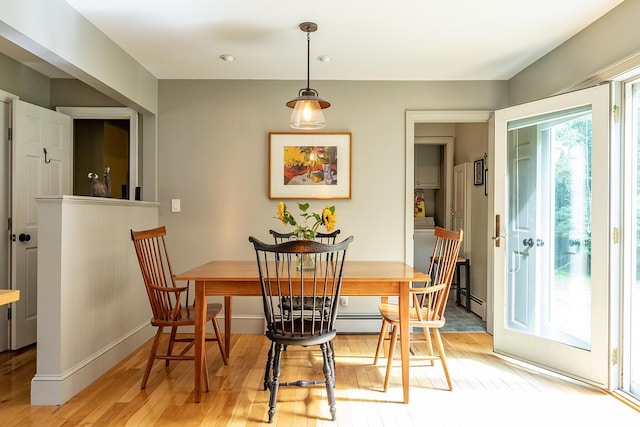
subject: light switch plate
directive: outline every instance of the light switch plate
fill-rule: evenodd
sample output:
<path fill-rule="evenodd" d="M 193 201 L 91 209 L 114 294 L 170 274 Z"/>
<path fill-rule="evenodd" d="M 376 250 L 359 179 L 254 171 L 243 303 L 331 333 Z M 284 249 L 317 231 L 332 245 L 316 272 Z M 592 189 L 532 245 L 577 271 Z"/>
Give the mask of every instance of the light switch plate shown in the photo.
<path fill-rule="evenodd" d="M 171 212 L 180 212 L 181 210 L 181 200 L 179 199 L 172 199 L 171 202 Z"/>

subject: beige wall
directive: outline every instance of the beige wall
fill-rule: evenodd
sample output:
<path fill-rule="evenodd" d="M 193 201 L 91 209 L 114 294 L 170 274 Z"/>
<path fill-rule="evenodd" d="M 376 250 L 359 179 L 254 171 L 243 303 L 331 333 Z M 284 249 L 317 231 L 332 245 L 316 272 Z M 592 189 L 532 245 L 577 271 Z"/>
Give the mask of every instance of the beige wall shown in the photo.
<path fill-rule="evenodd" d="M 61 106 L 70 107 L 82 107 L 86 106 L 97 107 L 122 107 L 123 105 L 92 87 L 76 79 L 51 79 L 51 102 L 53 107 Z"/>
<path fill-rule="evenodd" d="M 50 79 L 35 71 L 0 53 L 0 89 L 20 97 L 21 100 L 47 108 L 50 106 Z"/>
<path fill-rule="evenodd" d="M 173 81 L 161 80 L 159 95 L 159 181 L 160 223 L 167 225 L 176 269 L 182 270 L 210 259 L 251 259 L 255 256 L 247 240 L 249 235 L 268 240 L 268 228 L 287 229 L 275 218 L 277 201 L 268 198 L 268 132 L 289 132 L 288 121 L 290 110 L 283 105 L 301 86 L 302 82 L 268 81 Z M 410 82 L 319 82 L 313 86 L 333 105 L 325 113 L 327 124 L 325 132 L 352 131 L 352 200 L 329 201 L 336 206 L 339 226 L 344 235 L 355 235 L 349 254 L 350 259 L 387 260 L 404 260 L 405 236 L 404 188 L 405 182 L 405 110 L 472 109 L 491 110 L 506 104 L 506 82 Z M 182 213 L 170 213 L 170 200 L 181 198 Z M 321 200 L 311 200 L 312 209 L 319 209 L 328 202 Z M 359 309 L 372 312 L 376 309 L 374 305 Z M 245 310 L 260 310 L 257 305 Z M 288 203 L 296 211 L 294 200 Z M 358 310 L 350 303 L 349 309 Z"/>
<path fill-rule="evenodd" d="M 640 0 L 627 0 L 566 42 L 518 74 L 509 81 L 509 100 L 511 105 L 533 100 L 556 94 L 587 84 L 592 85 L 603 79 L 609 79 L 615 76 L 621 71 L 633 66 L 640 66 L 640 28 L 637 21 L 640 16 Z"/>

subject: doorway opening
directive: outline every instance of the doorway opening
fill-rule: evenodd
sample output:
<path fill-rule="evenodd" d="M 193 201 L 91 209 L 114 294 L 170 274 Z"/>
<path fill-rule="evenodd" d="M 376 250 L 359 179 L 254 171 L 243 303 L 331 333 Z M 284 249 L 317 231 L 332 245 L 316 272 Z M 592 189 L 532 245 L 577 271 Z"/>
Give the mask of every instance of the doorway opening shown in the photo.
<path fill-rule="evenodd" d="M 414 257 L 414 207 L 415 203 L 414 196 L 415 175 L 414 164 L 415 158 L 414 148 L 416 136 L 416 126 L 423 123 L 431 124 L 482 123 L 488 123 L 491 116 L 491 111 L 462 111 L 406 111 L 405 116 L 405 162 L 406 166 L 405 197 L 405 262 L 413 265 Z M 454 155 L 454 142 L 445 145 L 442 151 L 442 169 L 440 186 L 441 190 L 442 208 L 443 227 L 451 228 L 451 221 L 453 209 Z M 492 313 L 492 296 L 490 287 L 488 285 L 486 303 L 486 313 Z M 492 334 L 492 317 L 488 316 L 486 326 L 488 332 Z M 489 139 L 492 134 L 492 127 L 489 125 Z M 449 189 L 443 192 L 442 188 Z M 470 236 L 465 235 L 465 239 Z M 483 267 L 488 269 L 488 265 Z"/>
<path fill-rule="evenodd" d="M 73 177 L 73 195 L 91 195 L 87 175 L 92 172 L 102 176 L 106 167 L 110 167 L 111 189 L 111 197 L 130 200 L 140 199 L 139 178 L 138 173 L 139 167 L 138 158 L 139 122 L 138 115 L 134 110 L 122 107 L 58 107 L 57 111 L 70 116 L 73 120 L 74 125 L 73 146 L 74 154 Z"/>
<path fill-rule="evenodd" d="M 110 190 L 111 197 L 121 199 L 128 199 L 129 189 L 129 160 L 130 124 L 128 120 L 116 119 L 78 119 L 73 121 L 73 195 L 91 196 L 91 189 L 87 177 L 90 172 L 102 176 L 107 167 L 109 168 Z"/>

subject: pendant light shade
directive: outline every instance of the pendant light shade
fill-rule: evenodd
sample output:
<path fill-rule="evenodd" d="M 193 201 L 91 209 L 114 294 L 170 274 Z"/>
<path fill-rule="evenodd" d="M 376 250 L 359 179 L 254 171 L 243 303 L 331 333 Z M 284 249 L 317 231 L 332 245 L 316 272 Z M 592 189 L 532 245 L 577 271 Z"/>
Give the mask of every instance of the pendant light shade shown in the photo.
<path fill-rule="evenodd" d="M 292 100 L 286 103 L 286 107 L 293 108 L 290 121 L 290 126 L 295 129 L 320 129 L 326 125 L 322 109 L 330 107 L 330 103 L 318 97 L 318 92 L 309 87 L 309 78 L 310 38 L 309 33 L 317 31 L 317 24 L 310 22 L 303 22 L 299 27 L 302 31 L 307 33 L 307 87 L 300 90 L 298 96 Z"/>

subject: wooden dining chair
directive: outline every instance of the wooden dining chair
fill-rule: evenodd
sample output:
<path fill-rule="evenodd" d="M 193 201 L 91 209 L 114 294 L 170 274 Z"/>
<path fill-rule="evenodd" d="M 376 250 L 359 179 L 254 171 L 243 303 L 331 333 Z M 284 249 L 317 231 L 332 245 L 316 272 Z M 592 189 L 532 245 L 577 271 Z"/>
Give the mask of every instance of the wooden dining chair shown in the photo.
<path fill-rule="evenodd" d="M 324 243 L 331 244 L 335 244 L 337 236 L 341 233 L 340 229 L 337 229 L 329 233 L 316 232 L 314 240 Z M 292 239 L 297 237 L 294 232 L 289 232 L 283 233 L 270 229 L 269 232 L 274 238 L 275 243 L 281 243 Z"/>
<path fill-rule="evenodd" d="M 337 237 L 340 233 L 340 229 L 336 229 L 329 233 L 316 232 L 314 240 L 326 244 L 335 244 Z M 289 232 L 283 233 L 270 229 L 269 232 L 274 238 L 274 242 L 277 244 L 287 241 L 297 239 L 297 235 L 293 232 Z M 285 312 L 290 313 L 291 300 L 285 298 L 282 302 Z M 306 304 L 308 308 L 312 306 L 314 301 L 307 297 L 302 300 Z M 293 300 L 294 310 L 300 308 L 296 306 L 301 302 Z M 324 308 L 321 305 L 316 305 L 316 307 Z M 329 299 L 324 301 L 329 305 Z"/>
<path fill-rule="evenodd" d="M 162 226 L 157 228 L 138 231 L 130 230 L 131 235 L 152 311 L 151 324 L 157 328 L 142 381 L 141 389 L 145 389 L 153 363 L 157 359 L 164 360 L 167 367 L 171 360 L 194 360 L 194 356 L 187 354 L 194 344 L 193 334 L 187 337 L 177 337 L 178 327 L 189 326 L 195 327 L 195 308 L 189 305 L 189 282 L 184 286 L 177 286 L 169 257 L 165 240 L 166 228 Z M 208 303 L 206 317 L 212 322 L 215 336 L 206 338 L 207 341 L 217 341 L 224 365 L 227 365 L 227 356 L 221 340 L 220 331 L 216 317 L 220 312 L 222 307 L 221 303 Z M 167 350 L 166 354 L 158 354 L 158 348 L 165 328 L 170 328 Z M 178 355 L 173 353 L 175 342 L 186 342 L 187 344 Z M 204 369 L 206 391 L 209 389 L 209 381 L 208 370 Z"/>
<path fill-rule="evenodd" d="M 443 368 L 449 389 L 453 390 L 447 366 L 445 353 L 440 334 L 439 329 L 444 326 L 446 320 L 444 315 L 447 301 L 463 235 L 463 230 L 453 231 L 436 226 L 434 233 L 436 238 L 435 246 L 430 261 L 428 275 L 431 280 L 418 287 L 414 286 L 410 290 L 409 324 L 410 330 L 415 327 L 422 328 L 423 333 L 429 355 L 420 359 L 424 360 L 440 360 Z M 390 378 L 395 348 L 399 331 L 399 305 L 390 303 L 383 303 L 378 306 L 383 320 L 373 364 L 377 363 L 385 341 L 390 340 L 388 357 L 383 389 L 387 390 Z M 432 331 L 438 355 L 434 355 L 430 331 Z M 389 337 L 388 330 L 390 325 L 392 329 Z"/>
<path fill-rule="evenodd" d="M 248 237 L 255 250 L 261 288 L 263 308 L 266 324 L 266 336 L 271 342 L 265 369 L 264 388 L 270 392 L 268 415 L 270 424 L 274 418 L 278 389 L 282 386 L 305 386 L 325 384 L 332 420 L 336 420 L 335 385 L 335 357 L 332 343 L 336 335 L 335 322 L 337 316 L 343 269 L 347 249 L 353 238 L 352 236 L 339 243 L 332 245 L 310 240 L 294 240 L 276 244 L 266 244 L 253 237 Z M 281 354 L 287 346 L 316 346 L 320 347 L 323 358 L 324 381 L 306 380 L 299 380 L 291 382 L 280 382 L 281 366 Z M 296 269 L 297 258 L 306 255 L 312 256 L 315 262 L 313 269 Z M 288 313 L 283 310 L 283 300 L 297 300 L 307 297 L 313 304 L 298 304 Z M 331 301 L 326 306 L 323 301 Z"/>

